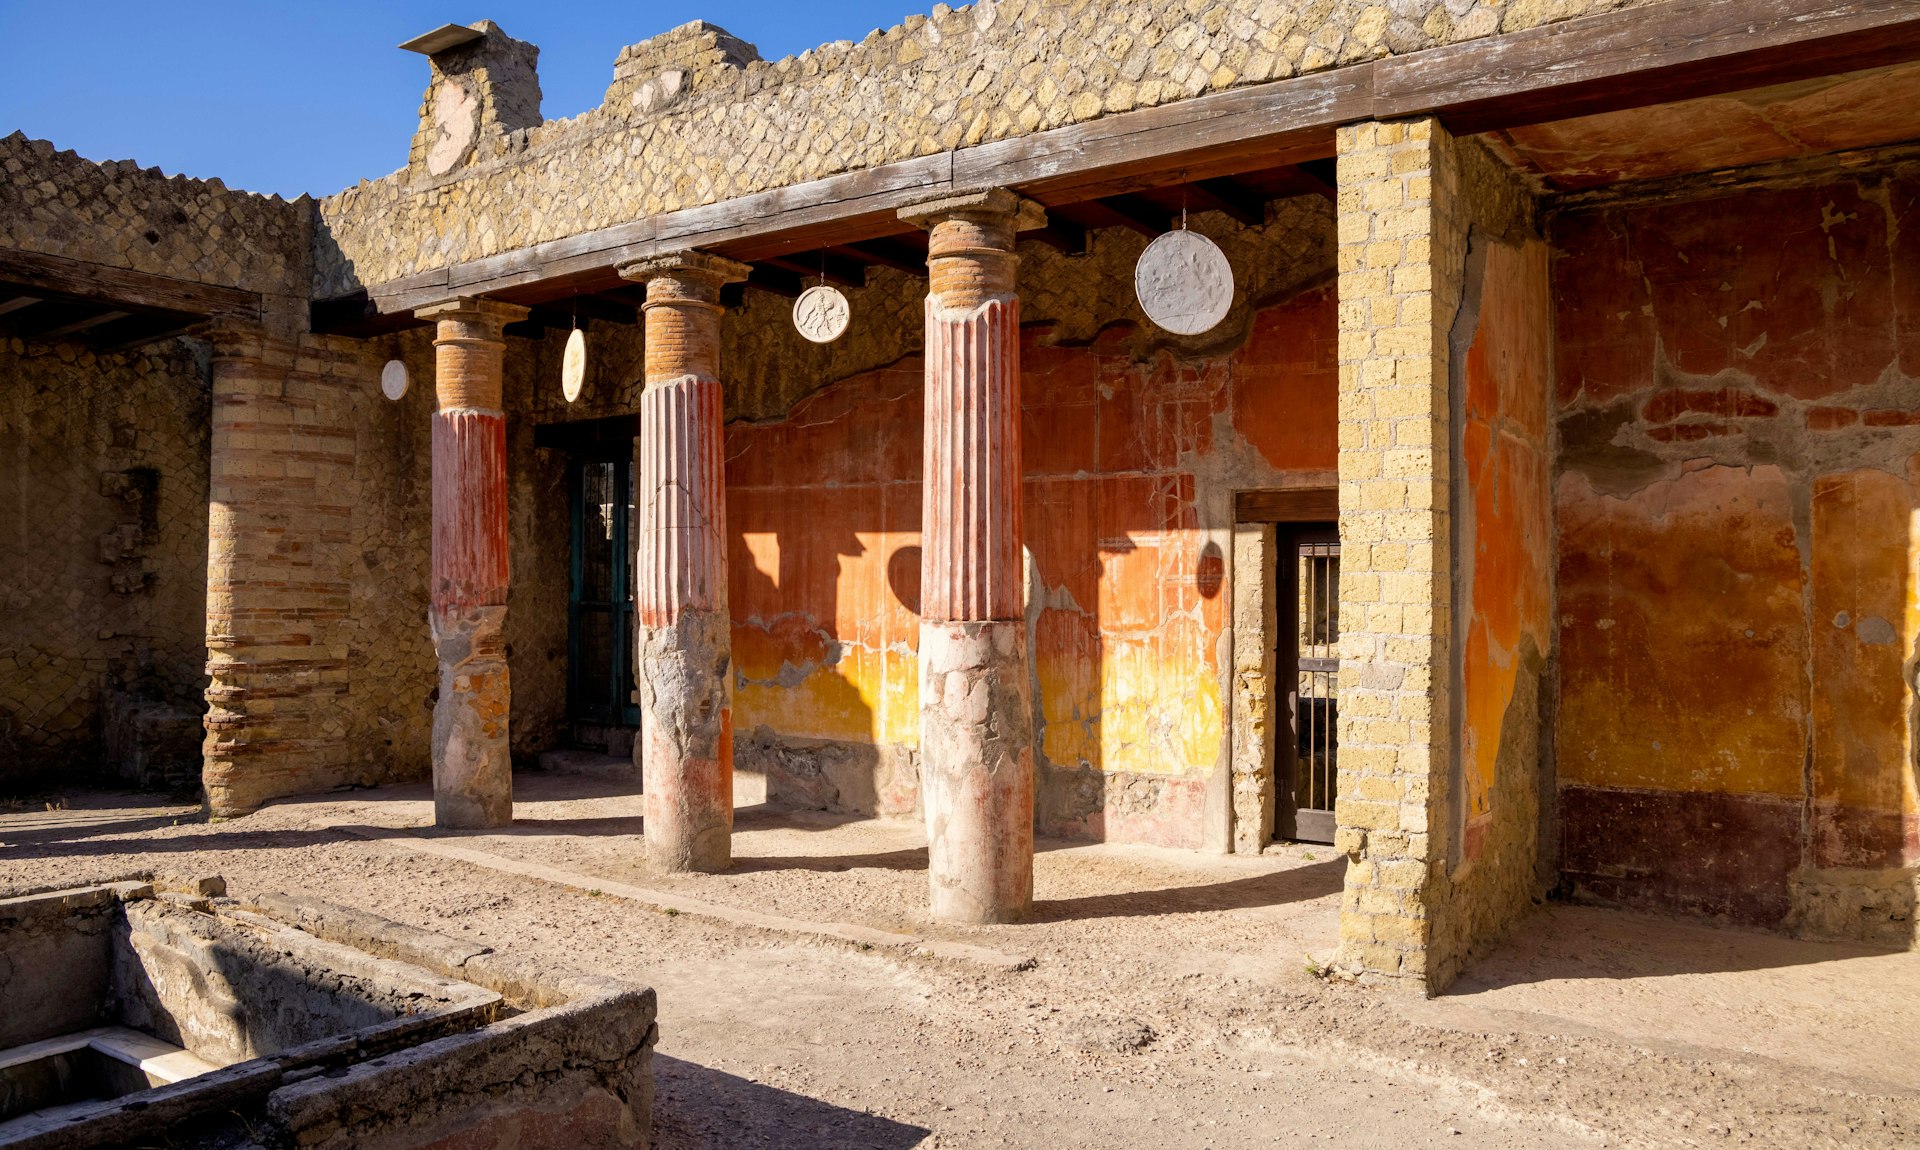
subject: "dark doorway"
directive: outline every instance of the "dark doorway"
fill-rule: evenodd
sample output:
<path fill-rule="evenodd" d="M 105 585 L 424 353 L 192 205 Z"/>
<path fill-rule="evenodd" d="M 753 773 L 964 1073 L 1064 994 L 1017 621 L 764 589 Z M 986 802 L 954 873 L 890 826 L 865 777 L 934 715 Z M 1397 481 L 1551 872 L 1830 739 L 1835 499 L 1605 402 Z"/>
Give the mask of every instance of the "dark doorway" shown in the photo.
<path fill-rule="evenodd" d="M 1275 749 L 1276 838 L 1330 844 L 1334 839 L 1337 790 L 1338 637 L 1340 544 L 1337 526 L 1334 522 L 1279 523 L 1276 530 L 1278 620 L 1275 674 L 1285 693 L 1291 732 L 1281 729 Z"/>
<path fill-rule="evenodd" d="M 633 620 L 631 440 L 600 447 L 577 449 L 570 458 L 571 571 L 568 604 L 569 633 L 568 690 L 569 714 L 579 740 L 588 727 L 638 727 L 638 708 L 632 701 Z"/>

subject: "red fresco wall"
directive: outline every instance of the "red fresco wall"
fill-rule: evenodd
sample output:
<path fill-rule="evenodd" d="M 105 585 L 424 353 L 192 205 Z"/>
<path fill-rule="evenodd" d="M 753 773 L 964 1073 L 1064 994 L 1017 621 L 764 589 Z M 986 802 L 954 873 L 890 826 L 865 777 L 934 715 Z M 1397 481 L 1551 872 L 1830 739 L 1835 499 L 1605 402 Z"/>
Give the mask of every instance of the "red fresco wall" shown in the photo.
<path fill-rule="evenodd" d="M 1557 481 L 1560 693 L 1557 746 L 1565 879 L 1591 897 L 1772 925 L 1806 921 L 1818 893 L 1858 872 L 1920 863 L 1910 681 L 1920 617 L 1916 615 L 1916 511 L 1920 500 L 1920 219 L 1915 178 L 1861 178 L 1817 186 L 1740 191 L 1702 200 L 1589 210 L 1554 224 L 1561 460 Z"/>
<path fill-rule="evenodd" d="M 1459 552 L 1466 600 L 1463 610 L 1461 768 L 1464 776 L 1462 860 L 1470 862 L 1483 856 L 1495 818 L 1496 795 L 1504 783 L 1513 790 L 1529 790 L 1539 755 L 1538 681 L 1551 645 L 1552 551 L 1548 386 L 1551 358 L 1547 246 L 1530 239 L 1521 245 L 1489 244 L 1482 273 L 1481 304 L 1464 368 L 1466 386 L 1460 431 L 1465 489 L 1459 514 Z M 1520 817 L 1528 868 L 1536 809 L 1500 814 Z M 1502 773 L 1524 773 L 1525 779 L 1503 779 Z"/>
<path fill-rule="evenodd" d="M 1234 351 L 1195 363 L 1162 354 L 1137 363 L 1126 328 L 1110 328 L 1090 346 L 1053 346 L 1044 327 L 1022 331 L 1025 510 L 1038 711 L 1038 821 L 1044 834 L 1198 847 L 1206 779 L 1227 758 L 1223 671 L 1230 602 L 1224 551 L 1234 488 L 1276 486 L 1283 471 L 1332 471 L 1336 458 L 1335 310 L 1330 288 L 1258 311 L 1248 339 Z M 913 776 L 898 761 L 916 742 L 922 364 L 911 359 L 828 386 L 773 423 L 731 425 L 727 441 L 734 651 L 740 677 L 734 716 L 741 769 L 767 769 L 771 788 L 842 806 L 903 815 L 915 806 Z"/>

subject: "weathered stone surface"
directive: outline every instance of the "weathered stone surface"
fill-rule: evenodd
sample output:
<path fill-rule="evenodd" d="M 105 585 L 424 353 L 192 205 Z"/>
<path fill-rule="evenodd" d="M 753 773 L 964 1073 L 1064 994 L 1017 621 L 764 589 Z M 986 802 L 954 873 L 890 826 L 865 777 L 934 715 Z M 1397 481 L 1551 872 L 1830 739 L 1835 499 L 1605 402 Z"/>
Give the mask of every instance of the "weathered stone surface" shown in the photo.
<path fill-rule="evenodd" d="M 1137 0 L 1125 5 L 1039 0 L 986 0 L 957 10 L 943 6 L 855 42 L 837 42 L 771 63 L 712 25 L 688 25 L 622 51 L 605 103 L 577 117 L 480 133 L 472 159 L 439 178 L 428 175 L 420 149 L 407 169 L 329 197 L 320 204 L 315 289 L 325 296 L 628 221 L 894 161 L 1017 136 L 1222 90 L 1649 2 L 1645 0 L 1420 0 L 1384 6 L 1364 0 L 1258 0 L 1201 6 L 1189 0 Z"/>
<path fill-rule="evenodd" d="M 504 606 L 476 606 L 460 611 L 436 610 L 430 615 L 434 645 L 440 668 L 439 699 L 433 711 L 432 750 L 436 826 L 453 828 L 499 827 L 512 822 L 511 760 L 508 739 L 510 680 L 502 631 L 507 610 Z"/>
<path fill-rule="evenodd" d="M 1034 795 L 1025 623 L 1016 621 L 924 622 L 921 631 L 920 664 L 922 793 L 928 829 L 932 914 L 940 921 L 967 923 L 1004 922 L 1020 917 L 1031 905 Z"/>
<path fill-rule="evenodd" d="M 18 794 L 34 787 L 114 774 L 123 765 L 164 779 L 197 779 L 204 671 L 210 390 L 204 361 L 180 341 L 123 354 L 104 355 L 79 345 L 32 343 L 0 339 L 0 790 Z M 185 715 L 186 743 L 136 719 L 135 713 Z"/>
<path fill-rule="evenodd" d="M 1554 221 L 1558 396 L 1562 454 L 1558 466 L 1560 711 L 1557 729 L 1565 880 L 1575 895 L 1880 942 L 1912 943 L 1914 867 L 1920 862 L 1910 671 L 1919 628 L 1912 516 L 1920 501 L 1920 430 L 1903 414 L 1920 405 L 1912 355 L 1920 309 L 1910 275 L 1915 174 L 1900 165 L 1841 178 L 1596 207 Z"/>

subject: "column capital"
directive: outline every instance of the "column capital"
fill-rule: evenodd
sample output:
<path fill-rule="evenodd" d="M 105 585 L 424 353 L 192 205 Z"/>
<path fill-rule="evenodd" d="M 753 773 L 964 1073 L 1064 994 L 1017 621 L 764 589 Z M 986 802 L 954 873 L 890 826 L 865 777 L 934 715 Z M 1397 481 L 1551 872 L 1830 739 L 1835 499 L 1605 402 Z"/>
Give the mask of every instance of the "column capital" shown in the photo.
<path fill-rule="evenodd" d="M 483 297 L 451 297 L 413 310 L 414 318 L 435 322 L 449 321 L 488 328 L 496 338 L 506 325 L 523 319 L 531 312 L 528 307 Z"/>
<path fill-rule="evenodd" d="M 621 266 L 616 270 L 623 279 L 646 284 L 648 289 L 648 304 L 678 302 L 717 303 L 721 286 L 746 280 L 751 271 L 750 265 L 700 250 L 689 249 L 659 255 Z"/>
<path fill-rule="evenodd" d="M 940 223 L 957 218 L 1001 217 L 1011 221 L 1015 233 L 1039 229 L 1047 223 L 1043 205 L 1005 188 L 991 188 L 979 191 L 945 196 L 897 210 L 898 218 L 905 222 L 929 229 Z"/>

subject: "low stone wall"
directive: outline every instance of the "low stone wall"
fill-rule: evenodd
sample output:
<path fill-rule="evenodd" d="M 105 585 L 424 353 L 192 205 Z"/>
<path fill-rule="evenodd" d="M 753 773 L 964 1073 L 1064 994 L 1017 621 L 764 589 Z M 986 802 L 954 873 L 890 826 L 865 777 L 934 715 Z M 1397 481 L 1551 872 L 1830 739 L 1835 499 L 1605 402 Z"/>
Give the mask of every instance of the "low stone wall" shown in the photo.
<path fill-rule="evenodd" d="M 150 883 L 130 882 L 0 901 L 0 975 L 31 968 L 32 981 L 0 976 L 0 1040 L 15 1045 L 111 1023 L 139 1028 L 223 1068 L 169 1085 L 0 1124 L 0 1146 L 67 1150 L 141 1143 L 163 1136 L 183 1144 L 259 1147 L 411 1148 L 506 1144 L 589 1150 L 648 1146 L 656 1004 L 651 989 L 535 968 L 478 946 L 325 904 L 268 895 L 247 907 L 218 896 L 157 894 Z"/>

